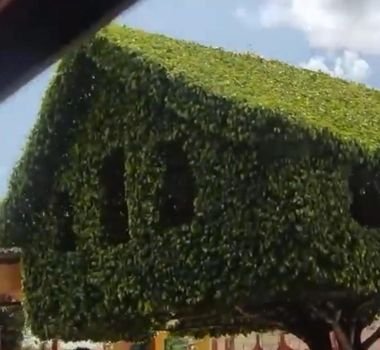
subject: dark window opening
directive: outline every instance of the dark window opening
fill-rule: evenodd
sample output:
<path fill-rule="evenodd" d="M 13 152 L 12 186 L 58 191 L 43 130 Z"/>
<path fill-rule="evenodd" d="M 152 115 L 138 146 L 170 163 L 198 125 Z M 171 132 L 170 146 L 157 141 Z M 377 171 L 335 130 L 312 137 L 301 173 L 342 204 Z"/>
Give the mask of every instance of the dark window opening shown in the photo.
<path fill-rule="evenodd" d="M 182 148 L 180 143 L 176 142 L 170 142 L 159 147 L 159 159 L 165 167 L 165 171 L 163 179 L 163 185 L 159 201 L 159 212 L 161 225 L 165 227 L 172 227 L 190 223 L 194 215 L 195 181 L 186 155 Z"/>
<path fill-rule="evenodd" d="M 357 167 L 353 169 L 349 182 L 350 189 L 352 196 L 352 201 L 350 209 L 352 217 L 361 225 L 370 228 L 380 228 L 380 173 L 375 173 L 366 169 Z"/>
<path fill-rule="evenodd" d="M 100 170 L 100 184 L 103 192 L 103 196 L 101 200 L 101 222 L 103 230 L 102 234 L 104 241 L 110 244 L 118 244 L 127 242 L 129 238 L 128 229 L 128 210 L 126 202 L 125 179 L 125 161 L 123 148 L 116 148 L 110 155 L 106 157 Z"/>
<path fill-rule="evenodd" d="M 73 208 L 70 196 L 67 192 L 63 191 L 55 193 L 53 204 L 53 209 L 55 218 L 56 218 L 57 228 L 55 240 L 55 250 L 62 252 L 68 252 L 76 250 L 76 236 L 73 229 Z"/>

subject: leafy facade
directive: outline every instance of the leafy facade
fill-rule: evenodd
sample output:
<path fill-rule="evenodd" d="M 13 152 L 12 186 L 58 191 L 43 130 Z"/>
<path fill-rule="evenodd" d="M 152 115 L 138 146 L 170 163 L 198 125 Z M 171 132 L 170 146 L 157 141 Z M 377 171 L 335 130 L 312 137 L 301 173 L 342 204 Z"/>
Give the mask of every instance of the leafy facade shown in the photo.
<path fill-rule="evenodd" d="M 63 60 L 44 98 L 38 122 L 32 132 L 26 149 L 11 178 L 8 195 L 2 202 L 2 244 L 20 246 L 24 249 L 25 303 L 34 333 L 43 338 L 110 340 L 147 338 L 153 330 L 164 329 L 168 320 L 177 319 L 177 328 L 186 333 L 237 332 L 276 327 L 295 332 L 307 323 L 301 316 L 331 301 L 339 308 L 352 309 L 379 291 L 379 254 L 380 226 L 363 218 L 370 188 L 373 207 L 378 212 L 380 153 L 380 93 L 365 87 L 246 54 L 235 54 L 125 28 L 109 27 L 101 32 L 90 42 Z M 373 309 L 365 313 L 366 320 L 373 316 Z"/>

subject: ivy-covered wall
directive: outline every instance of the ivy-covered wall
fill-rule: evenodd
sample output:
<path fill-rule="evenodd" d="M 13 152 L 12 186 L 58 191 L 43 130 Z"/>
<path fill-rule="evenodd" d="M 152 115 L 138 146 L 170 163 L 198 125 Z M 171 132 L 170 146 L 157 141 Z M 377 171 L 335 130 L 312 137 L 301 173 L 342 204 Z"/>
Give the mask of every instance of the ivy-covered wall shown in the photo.
<path fill-rule="evenodd" d="M 307 300 L 326 301 L 330 292 L 343 291 L 350 295 L 366 296 L 379 290 L 380 197 L 379 192 L 380 146 L 380 93 L 365 87 L 248 54 L 235 54 L 125 28 L 108 27 L 80 49 L 63 60 L 43 100 L 40 115 L 21 160 L 15 169 L 1 209 L 2 244 L 23 246 L 26 300 L 25 304 L 34 333 L 43 338 L 57 336 L 66 339 L 90 338 L 94 340 L 141 339 L 154 329 L 161 329 L 169 319 L 198 319 L 202 327 L 218 328 L 202 320 L 216 315 L 221 322 L 217 331 L 270 326 L 264 319 L 241 325 L 234 319 L 236 310 L 249 304 L 259 310 L 273 300 L 288 302 L 304 295 Z"/>

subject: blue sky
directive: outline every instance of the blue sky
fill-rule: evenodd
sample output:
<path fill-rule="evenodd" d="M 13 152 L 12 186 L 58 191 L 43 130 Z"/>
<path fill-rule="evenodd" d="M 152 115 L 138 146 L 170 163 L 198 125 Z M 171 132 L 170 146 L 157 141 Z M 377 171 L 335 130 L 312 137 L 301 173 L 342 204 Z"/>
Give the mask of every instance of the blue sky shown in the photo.
<path fill-rule="evenodd" d="M 363 82 L 373 87 L 380 88 L 380 3 L 376 0 L 239 0 L 145 0 L 119 17 L 116 21 L 130 26 L 179 38 L 236 51 L 252 51 L 265 57 L 277 59 L 316 70 L 322 70 L 330 74 L 344 78 Z M 6 193 L 7 181 L 14 165 L 21 154 L 29 132 L 36 119 L 42 95 L 52 75 L 53 67 L 44 72 L 6 101 L 0 105 L 0 197 Z"/>

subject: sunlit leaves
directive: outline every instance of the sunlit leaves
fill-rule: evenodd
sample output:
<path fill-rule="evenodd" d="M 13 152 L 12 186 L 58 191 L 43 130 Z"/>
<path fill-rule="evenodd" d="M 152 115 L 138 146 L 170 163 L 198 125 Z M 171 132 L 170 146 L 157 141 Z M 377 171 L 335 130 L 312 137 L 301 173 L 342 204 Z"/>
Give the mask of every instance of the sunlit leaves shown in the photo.
<path fill-rule="evenodd" d="M 90 43 L 64 60 L 43 101 L 39 119 L 24 154 L 12 177 L 9 193 L 3 204 L 1 225 L 7 232 L 5 242 L 24 244 L 26 306 L 34 332 L 42 337 L 109 339 L 141 339 L 164 326 L 169 319 L 178 317 L 189 318 L 208 312 L 225 316 L 218 332 L 243 330 L 234 313 L 237 304 L 253 304 L 258 307 L 266 300 L 288 294 L 296 301 L 300 291 L 322 287 L 328 290 L 338 288 L 365 294 L 379 290 L 378 230 L 369 231 L 351 219 L 348 179 L 352 164 L 363 163 L 379 170 L 378 141 L 380 108 L 377 92 L 329 78 L 323 74 L 301 71 L 286 65 L 245 55 L 232 54 L 137 31 L 115 28 L 100 32 Z M 103 190 L 98 171 L 115 149 L 121 150 L 125 174 L 119 178 L 128 191 L 117 191 L 128 206 L 128 240 L 106 245 L 102 239 Z M 183 185 L 165 187 L 165 178 L 178 180 L 176 171 L 160 153 L 160 145 L 175 145 L 179 142 L 188 176 L 183 176 L 191 183 L 189 215 L 173 224 L 162 224 L 160 206 L 162 193 L 179 196 Z M 76 239 L 76 249 L 61 255 L 53 248 L 57 226 L 51 208 L 54 190 L 67 192 L 72 202 L 72 229 Z M 261 320 L 244 325 L 245 331 L 269 325 Z M 213 318 L 197 331 L 206 332 Z"/>

